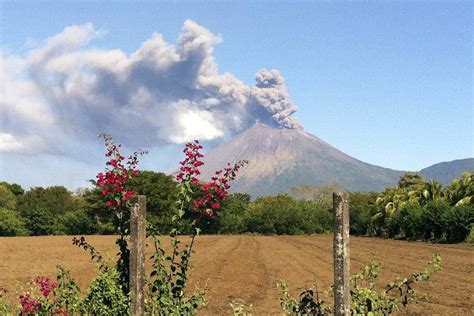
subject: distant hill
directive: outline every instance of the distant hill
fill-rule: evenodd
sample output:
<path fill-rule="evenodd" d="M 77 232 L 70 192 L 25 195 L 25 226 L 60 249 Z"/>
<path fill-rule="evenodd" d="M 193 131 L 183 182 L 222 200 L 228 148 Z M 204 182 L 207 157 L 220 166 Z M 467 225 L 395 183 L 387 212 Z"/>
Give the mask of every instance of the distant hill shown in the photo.
<path fill-rule="evenodd" d="M 210 179 L 214 170 L 221 168 L 228 162 L 245 159 L 250 161 L 249 165 L 242 169 L 234 186 L 234 191 L 245 192 L 249 193 L 253 196 L 275 194 L 288 191 L 297 186 L 304 185 L 322 186 L 331 183 L 336 183 L 347 189 L 355 191 L 380 191 L 387 187 L 395 186 L 403 172 L 377 166 L 360 161 L 346 154 L 326 143 L 317 137 L 301 129 L 274 128 L 261 124 L 256 125 L 230 140 L 207 153 L 204 160 L 203 179 Z"/>
<path fill-rule="evenodd" d="M 462 159 L 445 162 L 438 163 L 431 166 L 418 171 L 423 175 L 426 180 L 435 180 L 440 182 L 444 185 L 448 185 L 454 178 L 458 178 L 466 171 L 474 173 L 474 158 L 469 158 L 465 159 Z"/>

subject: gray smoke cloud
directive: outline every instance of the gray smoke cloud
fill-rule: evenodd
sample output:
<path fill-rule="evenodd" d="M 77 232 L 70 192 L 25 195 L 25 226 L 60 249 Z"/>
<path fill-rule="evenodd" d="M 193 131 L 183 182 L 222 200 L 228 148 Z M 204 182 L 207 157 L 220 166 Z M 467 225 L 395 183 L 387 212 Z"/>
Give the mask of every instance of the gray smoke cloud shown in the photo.
<path fill-rule="evenodd" d="M 288 94 L 283 76 L 276 70 L 260 70 L 256 75 L 256 84 L 250 87 L 229 73 L 220 73 L 213 54 L 214 46 L 223 40 L 192 20 L 187 20 L 175 45 L 166 42 L 161 34 L 155 33 L 134 52 L 128 55 L 120 49 L 106 50 L 89 47 L 89 42 L 104 35 L 104 31 L 97 30 L 90 24 L 68 26 L 60 33 L 49 38 L 23 56 L 10 55 L 1 51 L 0 76 L 0 89 L 2 96 L 0 102 L 0 151 L 11 152 L 59 152 L 71 139 L 77 142 L 88 140 L 101 132 L 111 133 L 123 142 L 134 146 L 151 147 L 167 143 L 182 143 L 193 139 L 212 140 L 243 131 L 258 121 L 279 128 L 302 128 L 297 119 L 291 115 L 297 110 Z"/>

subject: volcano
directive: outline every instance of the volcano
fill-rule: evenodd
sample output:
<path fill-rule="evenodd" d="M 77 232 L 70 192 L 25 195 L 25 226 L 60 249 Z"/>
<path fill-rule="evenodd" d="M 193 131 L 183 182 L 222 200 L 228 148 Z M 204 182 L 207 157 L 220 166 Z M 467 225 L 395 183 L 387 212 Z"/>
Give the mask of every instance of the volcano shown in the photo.
<path fill-rule="evenodd" d="M 369 164 L 356 159 L 331 146 L 317 137 L 301 129 L 276 128 L 257 123 L 252 127 L 228 141 L 208 152 L 204 160 L 203 179 L 210 179 L 216 169 L 222 168 L 228 163 L 246 159 L 250 163 L 240 170 L 238 177 L 233 186 L 233 191 L 249 193 L 253 196 L 270 195 L 288 191 L 295 187 L 302 185 L 322 186 L 329 184 L 338 184 L 347 190 L 356 191 L 380 191 L 387 187 L 395 186 L 403 171 L 398 171 Z"/>

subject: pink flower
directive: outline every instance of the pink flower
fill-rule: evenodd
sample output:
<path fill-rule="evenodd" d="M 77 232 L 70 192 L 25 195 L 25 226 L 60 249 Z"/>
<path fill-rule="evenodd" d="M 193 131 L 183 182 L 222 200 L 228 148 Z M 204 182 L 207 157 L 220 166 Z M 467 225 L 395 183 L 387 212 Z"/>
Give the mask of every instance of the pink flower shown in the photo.
<path fill-rule="evenodd" d="M 36 309 L 40 307 L 41 303 L 37 300 L 32 300 L 29 294 L 23 293 L 19 294 L 20 303 L 22 306 L 20 313 L 22 315 L 29 313 L 27 314 L 36 314 Z"/>
<path fill-rule="evenodd" d="M 196 161 L 194 164 L 194 165 L 196 168 L 201 166 L 205 164 L 204 163 L 200 161 Z"/>
<path fill-rule="evenodd" d="M 131 199 L 135 194 L 135 192 L 131 191 L 126 191 L 124 197 L 125 201 L 127 201 Z"/>
<path fill-rule="evenodd" d="M 43 296 L 47 297 L 52 290 L 57 287 L 56 283 L 55 283 L 46 277 L 44 276 L 38 276 L 35 281 L 40 288 L 41 294 L 42 292 Z"/>

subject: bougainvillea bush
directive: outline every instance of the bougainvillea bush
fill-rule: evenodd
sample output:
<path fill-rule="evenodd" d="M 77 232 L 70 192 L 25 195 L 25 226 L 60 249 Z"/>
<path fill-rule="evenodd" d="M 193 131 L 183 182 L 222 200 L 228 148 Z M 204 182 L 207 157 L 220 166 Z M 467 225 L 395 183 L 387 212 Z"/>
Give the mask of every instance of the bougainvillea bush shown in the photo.
<path fill-rule="evenodd" d="M 179 188 L 177 203 L 178 207 L 177 214 L 173 217 L 174 227 L 170 233 L 172 250 L 171 254 L 166 254 L 157 235 L 152 233 L 155 252 L 151 258 L 153 269 L 149 278 L 149 298 L 146 306 L 149 313 L 153 315 L 191 315 L 196 313 L 205 303 L 203 291 L 198 289 L 191 293 L 187 293 L 188 281 L 190 269 L 190 259 L 195 240 L 200 231 L 199 225 L 214 220 L 223 201 L 227 198 L 230 182 L 234 180 L 239 169 L 245 165 L 248 161 L 240 161 L 232 165 L 228 164 L 225 168 L 216 171 L 210 182 L 202 184 L 198 177 L 200 173 L 199 168 L 204 164 L 202 161 L 203 155 L 200 151 L 202 147 L 199 142 L 187 143 L 184 150 L 185 158 L 180 164 L 180 171 L 176 177 Z M 190 219 L 192 232 L 188 243 L 183 245 L 178 237 L 181 233 L 177 227 L 182 227 L 181 223 L 184 219 Z"/>

